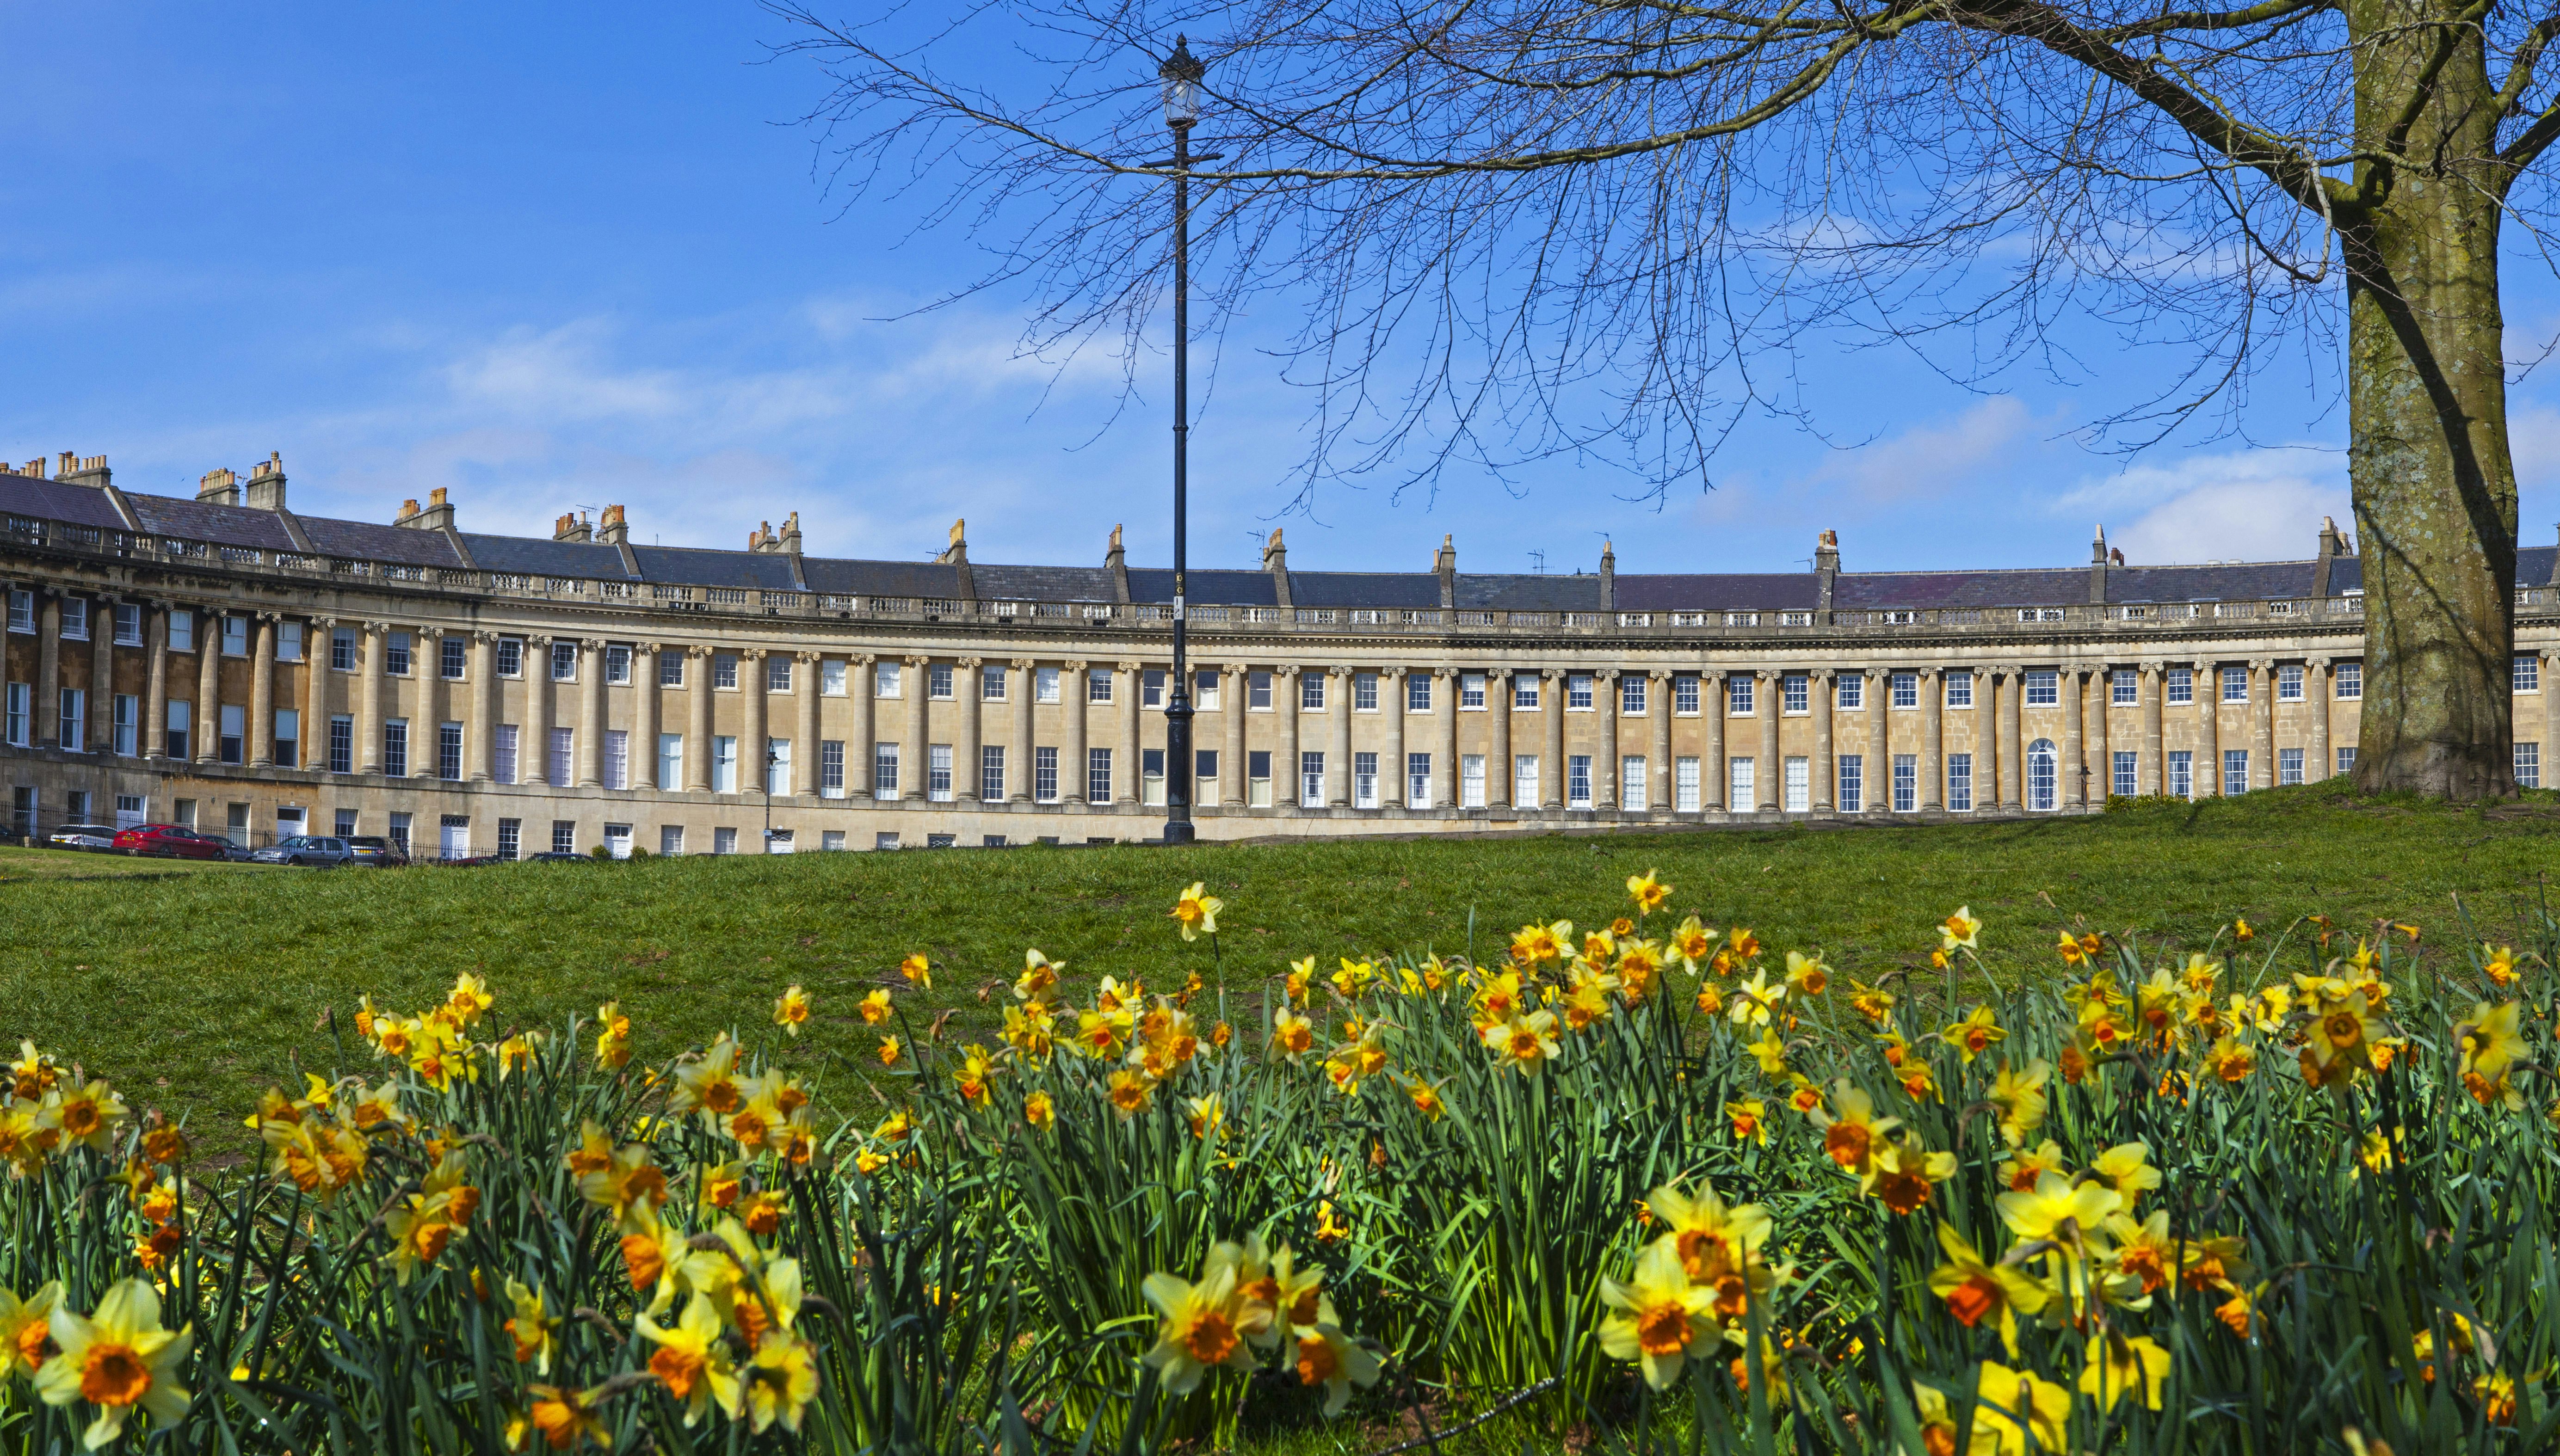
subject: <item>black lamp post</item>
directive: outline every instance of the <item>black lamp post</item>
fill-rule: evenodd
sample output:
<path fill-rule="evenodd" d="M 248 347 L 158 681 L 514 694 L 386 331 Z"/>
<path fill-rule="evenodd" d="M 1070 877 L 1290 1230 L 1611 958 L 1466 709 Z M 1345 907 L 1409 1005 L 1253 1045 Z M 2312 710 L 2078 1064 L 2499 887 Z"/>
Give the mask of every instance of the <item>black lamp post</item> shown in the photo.
<path fill-rule="evenodd" d="M 1175 141 L 1175 316 L 1176 332 L 1174 396 L 1173 542 L 1174 574 L 1172 635 L 1173 682 L 1166 709 L 1166 786 L 1168 814 L 1163 837 L 1167 844 L 1191 843 L 1197 837 L 1192 812 L 1195 761 L 1192 736 L 1194 711 L 1187 654 L 1188 233 L 1189 168 L 1194 162 L 1215 160 L 1216 154 L 1193 155 L 1189 147 L 1189 131 L 1198 120 L 1203 65 L 1188 51 L 1186 39 L 1178 35 L 1176 50 L 1159 67 L 1166 122 Z"/>
<path fill-rule="evenodd" d="M 764 770 L 760 782 L 764 803 L 764 821 L 762 852 L 769 855 L 773 852 L 774 832 L 771 822 L 772 797 L 770 783 L 773 769 L 782 761 L 769 736 L 766 741 Z"/>

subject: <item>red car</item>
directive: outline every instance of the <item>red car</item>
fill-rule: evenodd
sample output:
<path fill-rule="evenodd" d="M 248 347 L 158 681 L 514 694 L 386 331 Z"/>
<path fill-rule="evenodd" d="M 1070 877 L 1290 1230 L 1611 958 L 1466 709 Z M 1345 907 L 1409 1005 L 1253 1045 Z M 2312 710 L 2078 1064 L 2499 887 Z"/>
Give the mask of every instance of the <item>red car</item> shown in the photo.
<path fill-rule="evenodd" d="M 115 851 L 131 856 L 222 860 L 225 856 L 223 846 L 179 825 L 154 823 L 117 831 L 112 842 Z"/>

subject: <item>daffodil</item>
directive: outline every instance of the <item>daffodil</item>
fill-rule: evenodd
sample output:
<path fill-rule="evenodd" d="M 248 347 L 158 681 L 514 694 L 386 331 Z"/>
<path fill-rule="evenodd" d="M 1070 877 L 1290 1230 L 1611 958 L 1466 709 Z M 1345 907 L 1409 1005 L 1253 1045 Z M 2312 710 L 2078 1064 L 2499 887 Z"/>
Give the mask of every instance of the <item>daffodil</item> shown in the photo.
<path fill-rule="evenodd" d="M 1045 1131 L 1053 1125 L 1055 1115 L 1053 1101 L 1046 1091 L 1037 1091 L 1027 1095 L 1024 1112 L 1026 1122 L 1035 1129 Z"/>
<path fill-rule="evenodd" d="M 1953 1152 L 1930 1151 L 1907 1141 L 1884 1140 L 1873 1150 L 1861 1178 L 1861 1191 L 1876 1198 L 1892 1213 L 1908 1216 L 1926 1205 L 1937 1186 L 1953 1177 L 1958 1163 Z"/>
<path fill-rule="evenodd" d="M 2036 1314 L 2047 1299 L 2043 1287 L 2012 1266 L 1986 1261 L 1977 1247 L 1950 1225 L 1941 1220 L 1936 1233 L 1948 1259 L 1929 1275 L 1929 1288 L 1942 1299 L 1950 1314 L 1970 1330 L 1987 1318 L 1997 1316 L 1996 1328 L 2010 1359 L 2017 1359 L 2016 1317 L 2019 1313 Z"/>
<path fill-rule="evenodd" d="M 673 1397 L 686 1405 L 685 1426 L 694 1427 L 708 1410 L 716 1408 L 725 1415 L 734 1416 L 740 1403 L 741 1384 L 723 1347 L 721 1319 L 710 1298 L 695 1296 L 672 1328 L 658 1326 L 646 1312 L 635 1317 L 637 1332 L 656 1346 L 646 1365 Z"/>
<path fill-rule="evenodd" d="M 1630 877 L 1627 882 L 1627 890 L 1637 909 L 1639 916 L 1648 916 L 1663 907 L 1669 900 L 1673 887 L 1660 884 L 1657 870 L 1649 869 L 1644 875 Z"/>
<path fill-rule="evenodd" d="M 545 1295 L 540 1289 L 528 1287 L 511 1275 L 505 1281 L 504 1291 L 512 1307 L 512 1314 L 503 1327 L 513 1340 L 517 1364 L 534 1364 L 539 1375 L 548 1376 L 556 1344 L 555 1336 L 559 1321 L 549 1315 Z"/>
<path fill-rule="evenodd" d="M 2003 1222 L 2023 1239 L 2067 1242 L 2103 1227 L 2104 1218 L 2124 1208 L 2124 1197 L 2114 1187 L 2098 1182 L 2075 1183 L 2060 1172 L 2042 1172 L 2031 1190 L 2000 1194 L 1997 1202 Z"/>
<path fill-rule="evenodd" d="M 129 1115 L 126 1104 L 104 1080 L 92 1080 L 80 1088 L 61 1090 L 49 1098 L 39 1119 L 40 1127 L 58 1130 L 65 1145 L 82 1145 L 100 1153 L 105 1152 L 113 1126 Z"/>
<path fill-rule="evenodd" d="M 2053 1068 L 2040 1057 L 2015 1070 L 2004 1060 L 1984 1099 L 1999 1109 L 2000 1130 L 2008 1146 L 2015 1147 L 2043 1124 L 2048 1104 L 2046 1089 Z"/>
<path fill-rule="evenodd" d="M 762 1336 L 741 1382 L 753 1431 L 761 1433 L 778 1421 L 793 1432 L 799 1431 L 806 1407 L 816 1397 L 818 1379 L 816 1348 L 807 1339 L 785 1331 L 769 1331 Z"/>
<path fill-rule="evenodd" d="M 2159 1209 L 2140 1223 L 2122 1212 L 2108 1217 L 2104 1227 L 2114 1245 L 2112 1255 L 2118 1271 L 2140 1282 L 2143 1293 L 2148 1294 L 2168 1283 L 2178 1258 L 2178 1243 L 2169 1237 L 2167 1211 Z"/>
<path fill-rule="evenodd" d="M 2140 1141 L 2111 1146 L 2091 1163 L 2091 1174 L 2122 1196 L 2128 1209 L 2145 1193 L 2160 1187 L 2163 1180 L 2160 1171 L 2149 1163 L 2149 1147 Z"/>
<path fill-rule="evenodd" d="M 602 1386 L 580 1391 L 539 1383 L 526 1386 L 526 1392 L 533 1399 L 525 1420 L 541 1435 L 545 1444 L 554 1451 L 571 1450 L 589 1438 L 609 1449 L 612 1433 L 597 1409 L 604 1396 Z"/>
<path fill-rule="evenodd" d="M 1836 1082 L 1830 1111 L 1818 1106 L 1808 1112 L 1809 1119 L 1824 1130 L 1824 1152 L 1842 1169 L 1851 1173 L 1864 1174 L 1874 1149 L 1892 1129 L 1900 1125 L 1898 1118 L 1876 1118 L 1872 1097 L 1843 1078 Z"/>
<path fill-rule="evenodd" d="M 653 1224 L 656 1212 L 664 1203 L 667 1191 L 665 1174 L 652 1163 L 650 1150 L 645 1144 L 631 1143 L 614 1147 L 605 1166 L 580 1173 L 577 1184 L 580 1195 L 592 1204 L 610 1211 L 624 1232 L 643 1232 Z"/>
<path fill-rule="evenodd" d="M 1555 1035 L 1557 1019 L 1552 1012 L 1542 1009 L 1523 1016 L 1516 1013 L 1505 1021 L 1484 1027 L 1480 1035 L 1485 1046 L 1525 1075 L 1535 1076 L 1545 1063 L 1558 1055 L 1560 1050 Z"/>
<path fill-rule="evenodd" d="M 1714 1299 L 1713 1290 L 1692 1283 L 1675 1245 L 1658 1240 L 1641 1255 L 1632 1278 L 1623 1284 L 1604 1275 L 1600 1284 L 1601 1300 L 1614 1312 L 1604 1317 L 1599 1332 L 1601 1347 L 1613 1359 L 1639 1362 L 1648 1383 L 1658 1391 L 1675 1384 L 1693 1347 L 1700 1352 L 1713 1349 L 1721 1340 L 1709 1311 Z"/>
<path fill-rule="evenodd" d="M 1868 986 L 1853 980 L 1849 984 L 1849 1004 L 1857 1013 L 1876 1025 L 1883 1025 L 1897 999 L 1889 990 Z"/>
<path fill-rule="evenodd" d="M 773 1016 L 774 1024 L 783 1028 L 788 1036 L 796 1038 L 802 1025 L 808 1021 L 811 1011 L 810 1000 L 801 986 L 794 983 L 776 1001 Z"/>
<path fill-rule="evenodd" d="M 1655 1188 L 1647 1207 L 1665 1228 L 1655 1243 L 1670 1246 L 1686 1278 L 1724 1302 L 1715 1311 L 1729 1321 L 1743 1318 L 1748 1295 L 1769 1288 L 1775 1279 L 1759 1256 L 1773 1235 L 1774 1223 L 1763 1205 L 1728 1206 L 1708 1183 L 1701 1181 L 1694 1195 L 1673 1184 Z"/>
<path fill-rule="evenodd" d="M 12 1289 L 0 1288 L 0 1380 L 36 1374 L 48 1357 L 51 1338 L 50 1318 L 63 1299 L 63 1286 L 58 1279 L 40 1286 L 34 1294 L 22 1301 Z"/>
<path fill-rule="evenodd" d="M 690 1250 L 685 1232 L 661 1221 L 653 1221 L 649 1229 L 625 1235 L 618 1243 L 624 1261 L 626 1276 L 635 1293 L 648 1297 L 647 1313 L 653 1316 L 663 1312 L 672 1302 L 680 1283 L 680 1270 Z"/>
<path fill-rule="evenodd" d="M 2521 1002 L 2508 1002 L 2495 1006 L 2479 1002 L 2454 1030 L 2454 1040 L 2461 1050 L 2461 1072 L 2495 1082 L 2522 1054 L 2526 1048 L 2520 1027 Z"/>
<path fill-rule="evenodd" d="M 1680 961 L 1688 973 L 1696 975 L 1700 963 L 1711 956 L 1718 933 L 1703 926 L 1694 913 L 1685 917 L 1667 942 L 1669 954 Z"/>
<path fill-rule="evenodd" d="M 890 992 L 883 986 L 870 992 L 857 1003 L 857 1010 L 866 1024 L 872 1026 L 883 1025 L 892 1015 L 892 1004 Z"/>
<path fill-rule="evenodd" d="M 1750 980 L 1737 987 L 1729 1014 L 1735 1023 L 1742 1026 L 1768 1026 L 1788 993 L 1785 983 L 1771 984 L 1765 969 L 1755 969 Z"/>
<path fill-rule="evenodd" d="M 1125 1119 L 1146 1111 L 1152 1105 L 1155 1083 L 1142 1071 L 1124 1068 L 1111 1074 L 1108 1085 L 1109 1098 L 1116 1112 Z"/>
<path fill-rule="evenodd" d="M 1216 916 L 1222 909 L 1222 901 L 1205 893 L 1204 882 L 1196 882 L 1180 895 L 1170 917 L 1177 921 L 1183 941 L 1195 941 L 1200 934 L 1216 934 Z"/>
<path fill-rule="evenodd" d="M 2161 1404 L 2161 1387 L 2173 1363 L 2168 1352 L 2153 1339 L 2111 1331 L 2090 1337 L 2079 1382 L 2080 1390 L 2096 1398 L 2101 1410 L 2111 1410 L 2127 1393 L 2136 1393 L 2146 1409 L 2159 1410 Z"/>
<path fill-rule="evenodd" d="M 1991 1046 L 2005 1039 L 2007 1033 L 1998 1025 L 1990 1006 L 1978 1004 L 1966 1016 L 1942 1029 L 1939 1034 L 1942 1041 L 1958 1049 L 1968 1066 Z"/>
<path fill-rule="evenodd" d="M 1942 950 L 1952 951 L 1958 948 L 1975 948 L 1984 923 L 1971 916 L 1969 906 L 1963 906 L 1941 923 Z"/>
<path fill-rule="evenodd" d="M 1564 946 L 1573 940 L 1573 929 L 1570 921 L 1559 921 L 1549 925 L 1531 924 L 1524 927 L 1513 937 L 1510 948 L 1511 958 L 1531 970 L 1540 965 L 1554 962 L 1561 958 Z"/>
<path fill-rule="evenodd" d="M 600 1068 L 619 1069 L 628 1062 L 632 1053 L 631 1026 L 629 1018 L 621 1012 L 617 1002 L 606 1002 L 598 1008 L 597 1021 L 596 1059 Z"/>
<path fill-rule="evenodd" d="M 1205 1141 L 1221 1129 L 1224 1124 L 1221 1095 L 1213 1091 L 1202 1095 L 1185 1099 L 1185 1111 L 1190 1127 L 1196 1138 Z"/>
<path fill-rule="evenodd" d="M 877 1053 L 878 1059 L 882 1068 L 894 1068 L 903 1055 L 903 1043 L 899 1037 L 893 1035 L 881 1038 Z"/>
<path fill-rule="evenodd" d="M 919 951 L 908 954 L 899 963 L 897 968 L 901 975 L 914 987 L 927 990 L 931 988 L 930 962 L 925 954 Z"/>
<path fill-rule="evenodd" d="M 702 1056 L 680 1063 L 674 1071 L 675 1086 L 669 1096 L 669 1113 L 676 1115 L 699 1111 L 718 1116 L 734 1111 L 744 1100 L 735 1069 L 740 1046 L 728 1034 L 722 1033 Z"/>
<path fill-rule="evenodd" d="M 1013 985 L 1014 993 L 1018 1000 L 1030 1001 L 1045 999 L 1048 991 L 1057 985 L 1063 963 L 1050 961 L 1038 947 L 1027 948 L 1025 969 Z"/>
<path fill-rule="evenodd" d="M 1313 1044 L 1313 1024 L 1310 1019 L 1284 1007 L 1278 1013 L 1274 1021 L 1273 1045 L 1293 1060 L 1311 1049 Z"/>
<path fill-rule="evenodd" d="M 1237 1269 L 1233 1261 L 1212 1259 L 1201 1282 L 1195 1284 L 1163 1272 L 1151 1273 L 1142 1283 L 1142 1292 L 1161 1315 L 1157 1341 L 1143 1359 L 1157 1370 L 1164 1389 L 1175 1396 L 1190 1394 L 1210 1369 L 1222 1366 L 1248 1372 L 1257 1363 L 1248 1340 L 1269 1328 L 1270 1309 L 1246 1301 L 1238 1287 Z"/>
<path fill-rule="evenodd" d="M 1993 1362 L 1984 1362 L 1979 1372 L 1974 1418 L 1976 1435 L 1973 1456 L 2024 1456 L 2033 1448 L 2059 1453 L 2069 1451 L 2068 1424 L 2073 1401 L 2069 1388 L 2025 1371 L 2013 1371 Z M 1986 1448 L 1981 1437 L 1988 1430 L 1994 1443 Z"/>
<path fill-rule="evenodd" d="M 1736 1141 L 1753 1141 L 1764 1148 L 1768 1141 L 1765 1104 L 1758 1097 L 1745 1097 L 1725 1103 L 1724 1110 Z"/>
<path fill-rule="evenodd" d="M 2484 942 L 2480 947 L 2481 968 L 2494 987 L 2502 990 L 2518 980 L 2515 951 L 2509 946 L 2492 946 Z"/>
<path fill-rule="evenodd" d="M 2065 1171 L 2064 1154 L 2059 1144 L 2047 1138 L 2034 1149 L 2015 1149 L 1997 1169 L 1998 1176 L 2003 1185 L 2013 1192 L 2031 1192 L 2043 1173 Z"/>
<path fill-rule="evenodd" d="M 1829 970 L 1822 960 L 1819 951 L 1810 956 L 1791 949 L 1787 954 L 1787 966 L 1785 980 L 1787 986 L 1801 996 L 1821 995 L 1828 987 Z"/>
<path fill-rule="evenodd" d="M 2236 1085 L 2245 1081 L 2256 1071 L 2257 1055 L 2255 1049 L 2227 1035 L 2217 1039 L 2204 1054 L 2206 1065 L 2217 1079 L 2227 1084 Z"/>
<path fill-rule="evenodd" d="M 1336 1323 L 1330 1319 L 1296 1330 L 1294 1367 L 1304 1386 L 1323 1386 L 1327 1392 L 1322 1412 L 1329 1419 L 1339 1415 L 1347 1404 L 1354 1386 L 1368 1387 L 1378 1381 L 1382 1368 L 1374 1355 L 1347 1337 Z"/>

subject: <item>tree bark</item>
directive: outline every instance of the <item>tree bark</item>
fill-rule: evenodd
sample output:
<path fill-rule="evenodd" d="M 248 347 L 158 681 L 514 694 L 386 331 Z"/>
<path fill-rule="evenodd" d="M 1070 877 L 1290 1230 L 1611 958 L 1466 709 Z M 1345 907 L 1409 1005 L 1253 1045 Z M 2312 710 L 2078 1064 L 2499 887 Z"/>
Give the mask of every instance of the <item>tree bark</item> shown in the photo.
<path fill-rule="evenodd" d="M 2360 134 L 2411 161 L 2359 164 L 2360 204 L 2339 218 L 2348 273 L 2350 476 L 2364 593 L 2366 674 L 2355 782 L 2361 791 L 2402 790 L 2461 801 L 2512 794 L 2510 681 L 2517 496 L 2507 433 L 2497 257 L 2503 178 L 2495 158 L 2493 94 L 2477 27 L 2455 28 L 2401 0 L 2361 0 L 2348 6 L 2355 31 L 2400 38 L 2367 44 L 2355 82 Z M 2405 136 L 2388 136 L 2406 118 Z"/>

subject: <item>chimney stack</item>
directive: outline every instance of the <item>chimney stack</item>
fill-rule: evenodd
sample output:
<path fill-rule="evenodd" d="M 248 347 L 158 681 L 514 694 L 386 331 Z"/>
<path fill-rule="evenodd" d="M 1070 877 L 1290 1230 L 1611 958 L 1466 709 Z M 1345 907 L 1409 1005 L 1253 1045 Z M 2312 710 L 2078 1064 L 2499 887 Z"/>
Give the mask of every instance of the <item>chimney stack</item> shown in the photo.
<path fill-rule="evenodd" d="M 950 530 L 945 551 L 936 558 L 941 564 L 965 564 L 967 560 L 965 534 L 965 518 L 956 519 Z"/>
<path fill-rule="evenodd" d="M 597 538 L 603 542 L 620 545 L 628 540 L 628 530 L 625 509 L 622 505 L 614 504 L 606 507 L 600 518 L 596 532 Z"/>
<path fill-rule="evenodd" d="M 1457 562 L 1453 533 L 1444 533 L 1444 545 L 1435 553 L 1434 570 L 1439 578 L 1441 605 L 1445 611 L 1455 608 Z"/>
<path fill-rule="evenodd" d="M 71 462 L 71 467 L 63 472 L 59 478 L 65 482 L 103 490 L 110 484 L 110 477 L 105 456 L 87 457 L 75 457 L 66 451 L 62 459 Z"/>
<path fill-rule="evenodd" d="M 197 499 L 201 504 L 238 505 L 237 476 L 230 468 L 217 468 L 201 476 Z"/>
<path fill-rule="evenodd" d="M 1122 538 L 1122 526 L 1115 523 L 1111 531 L 1106 552 L 1105 567 L 1111 580 L 1115 603 L 1126 604 L 1131 601 Z"/>
<path fill-rule="evenodd" d="M 280 452 L 271 452 L 269 461 L 253 463 L 240 503 L 252 509 L 274 511 L 284 510 L 286 505 L 286 477 L 280 462 Z"/>
<path fill-rule="evenodd" d="M 2328 597 L 2332 563 L 2335 557 L 2349 553 L 2343 549 L 2343 540 L 2331 516 L 2324 515 L 2318 540 L 2312 595 L 2316 600 Z"/>
<path fill-rule="evenodd" d="M 572 541 L 585 542 L 594 540 L 593 523 L 581 513 L 572 511 L 561 514 L 556 521 L 554 540 L 559 541 Z"/>
<path fill-rule="evenodd" d="M 2098 523 L 2094 532 L 2088 592 L 2088 601 L 2094 605 L 2104 605 L 2108 596 L 2108 573 L 2110 565 L 2110 550 L 2104 534 L 2103 523 Z"/>
<path fill-rule="evenodd" d="M 1267 542 L 1262 558 L 1263 568 L 1273 577 L 1276 603 L 1285 608 L 1293 605 L 1290 580 L 1286 564 L 1286 553 L 1282 528 L 1275 526 Z"/>
<path fill-rule="evenodd" d="M 403 523 L 419 529 L 436 530 L 448 530 L 454 527 L 455 510 L 448 502 L 446 488 L 436 488 L 431 491 L 425 509 L 417 511 Z"/>
<path fill-rule="evenodd" d="M 1611 612 L 1615 610 L 1615 581 L 1616 565 L 1613 542 L 1604 537 L 1604 546 L 1599 569 L 1600 605 L 1602 611 Z"/>
<path fill-rule="evenodd" d="M 1817 579 L 1817 610 L 1826 613 L 1832 611 L 1836 581 L 1840 569 L 1840 559 L 1836 529 L 1824 529 L 1818 536 L 1814 561 Z"/>
<path fill-rule="evenodd" d="M 781 536 L 781 546 L 783 551 L 792 555 L 800 555 L 802 550 L 802 535 L 795 509 L 787 518 Z"/>

